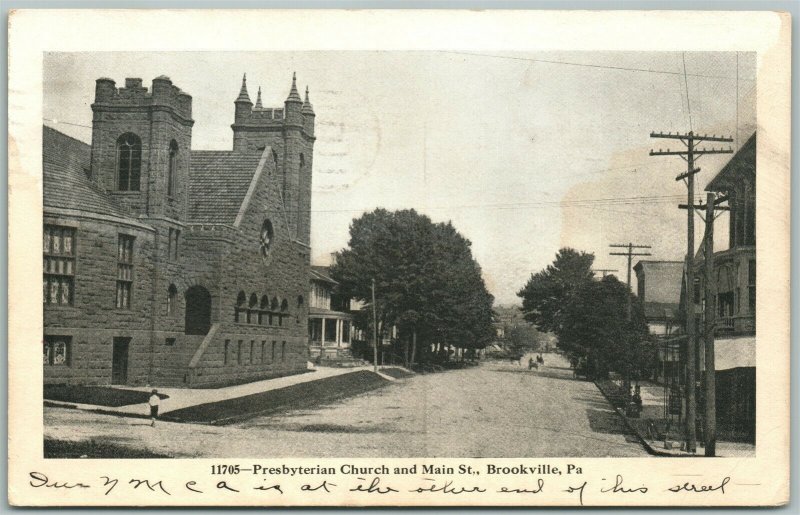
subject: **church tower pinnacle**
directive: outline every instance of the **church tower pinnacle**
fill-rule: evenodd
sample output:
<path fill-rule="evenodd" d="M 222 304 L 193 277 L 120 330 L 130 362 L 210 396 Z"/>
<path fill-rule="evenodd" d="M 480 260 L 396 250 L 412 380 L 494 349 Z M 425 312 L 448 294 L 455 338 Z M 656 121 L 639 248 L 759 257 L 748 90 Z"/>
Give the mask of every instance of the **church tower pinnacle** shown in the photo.
<path fill-rule="evenodd" d="M 246 82 L 246 73 L 245 73 L 242 80 L 242 84 L 239 95 L 236 100 L 236 102 L 244 102 L 251 103 L 247 89 Z"/>

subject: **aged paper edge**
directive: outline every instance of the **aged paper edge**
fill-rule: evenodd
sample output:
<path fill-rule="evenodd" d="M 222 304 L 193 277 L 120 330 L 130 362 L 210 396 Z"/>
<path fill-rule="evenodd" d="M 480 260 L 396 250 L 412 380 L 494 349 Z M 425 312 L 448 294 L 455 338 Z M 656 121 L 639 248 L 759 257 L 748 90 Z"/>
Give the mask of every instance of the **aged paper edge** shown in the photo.
<path fill-rule="evenodd" d="M 586 505 L 781 505 L 789 500 L 789 353 L 790 15 L 768 12 L 414 11 L 49 11 L 17 10 L 9 18 L 9 501 L 15 505 L 55 506 L 190 505 L 353 505 L 577 505 L 577 499 L 561 493 L 521 498 L 475 495 L 377 498 L 349 493 L 323 497 L 295 491 L 306 478 L 284 483 L 296 493 L 267 498 L 252 493 L 233 496 L 217 493 L 199 498 L 187 490 L 160 497 L 136 490 L 117 497 L 98 495 L 98 491 L 33 489 L 28 484 L 30 471 L 48 471 L 55 477 L 74 480 L 112 474 L 122 477 L 147 477 L 157 471 L 159 479 L 177 484 L 190 480 L 208 481 L 211 463 L 246 463 L 337 466 L 344 463 L 401 465 L 434 461 L 444 465 L 518 464 L 522 460 L 428 459 L 219 459 L 171 460 L 167 472 L 160 461 L 42 460 L 41 373 L 38 352 L 30 352 L 30 345 L 42 338 L 42 311 L 38 296 L 30 296 L 30 286 L 41 279 L 38 261 L 29 258 L 39 253 L 42 208 L 41 191 L 42 52 L 49 51 L 141 51 L 210 50 L 205 39 L 195 37 L 214 24 L 214 51 L 347 50 L 427 50 L 438 49 L 523 51 L 528 50 L 658 50 L 757 51 L 759 64 L 757 101 L 759 182 L 758 199 L 758 342 L 757 371 L 757 450 L 755 458 L 695 459 L 620 458 L 551 458 L 523 460 L 563 467 L 576 463 L 586 471 L 580 481 L 615 475 L 657 478 L 660 487 L 671 483 L 688 469 L 710 478 L 733 476 L 741 483 L 758 483 L 758 487 L 730 489 L 723 497 L 679 497 L 654 493 L 639 501 L 626 497 L 591 497 Z M 274 37 L 268 46 L 260 35 L 266 25 Z M 418 483 L 398 477 L 397 486 L 411 488 Z M 525 486 L 518 478 L 502 478 L 511 486 Z M 170 30 L 179 23 L 185 30 L 179 35 Z M 483 479 L 482 484 L 491 490 L 496 481 Z"/>

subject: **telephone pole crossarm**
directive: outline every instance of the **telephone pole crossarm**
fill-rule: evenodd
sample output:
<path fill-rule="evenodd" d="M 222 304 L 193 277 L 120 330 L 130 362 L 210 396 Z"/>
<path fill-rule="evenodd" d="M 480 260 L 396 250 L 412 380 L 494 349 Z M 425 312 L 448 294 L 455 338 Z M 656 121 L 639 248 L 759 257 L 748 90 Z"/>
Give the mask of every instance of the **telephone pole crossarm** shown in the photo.
<path fill-rule="evenodd" d="M 691 153 L 695 156 L 713 154 L 732 154 L 733 152 L 732 148 L 722 149 L 723 148 L 718 149 L 714 148 L 710 149 L 703 148 L 694 150 Z M 674 151 L 668 149 L 665 151 L 661 149 L 657 151 L 651 150 L 649 154 L 651 156 L 665 156 L 669 155 L 688 156 L 690 152 L 688 150 Z"/>
<path fill-rule="evenodd" d="M 695 204 L 691 207 L 696 210 L 706 210 L 707 206 L 708 205 L 700 203 L 701 204 Z M 729 211 L 731 207 L 725 206 L 721 206 L 715 205 L 714 208 L 715 211 Z M 679 204 L 679 209 L 688 209 L 690 208 L 688 204 Z"/>
<path fill-rule="evenodd" d="M 700 168 L 696 168 L 691 171 L 688 171 L 681 174 L 676 177 L 675 180 L 678 181 L 687 178 L 691 175 L 693 175 L 698 173 L 702 170 Z"/>
<path fill-rule="evenodd" d="M 728 137 L 713 135 L 710 136 L 706 134 L 704 135 L 690 133 L 684 134 L 677 133 L 650 132 L 650 138 L 671 139 L 678 139 L 683 141 L 691 137 L 696 141 L 703 141 L 726 142 L 733 142 L 733 137 Z"/>

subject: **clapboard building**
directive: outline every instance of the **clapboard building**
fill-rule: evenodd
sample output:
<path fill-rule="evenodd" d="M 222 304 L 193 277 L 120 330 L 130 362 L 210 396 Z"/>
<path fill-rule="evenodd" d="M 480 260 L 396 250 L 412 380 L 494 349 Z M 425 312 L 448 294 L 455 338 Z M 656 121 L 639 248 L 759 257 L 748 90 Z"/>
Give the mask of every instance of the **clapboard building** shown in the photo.
<path fill-rule="evenodd" d="M 106 77 L 96 80 L 91 143 L 80 142 L 46 126 L 43 130 L 44 222 L 43 232 L 44 380 L 46 384 L 145 384 L 195 387 L 232 384 L 292 373 L 305 368 L 308 356 L 307 340 L 311 182 L 315 116 L 306 91 L 305 101 L 299 96 L 294 79 L 283 107 L 263 108 L 259 94 L 255 106 L 250 100 L 245 79 L 234 103 L 233 149 L 228 151 L 192 151 L 192 98 L 162 75 L 145 88 L 141 79 L 126 79 L 122 88 Z"/>

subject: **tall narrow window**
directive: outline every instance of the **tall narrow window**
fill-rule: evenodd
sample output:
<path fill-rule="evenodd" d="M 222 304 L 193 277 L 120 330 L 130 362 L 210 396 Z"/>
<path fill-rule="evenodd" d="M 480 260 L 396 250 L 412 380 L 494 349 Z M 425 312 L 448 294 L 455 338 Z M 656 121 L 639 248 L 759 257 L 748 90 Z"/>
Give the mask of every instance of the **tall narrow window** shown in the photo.
<path fill-rule="evenodd" d="M 168 290 L 166 310 L 166 315 L 173 315 L 175 308 L 175 304 L 177 296 L 177 289 L 174 284 L 170 284 Z"/>
<path fill-rule="evenodd" d="M 134 237 L 126 235 L 119 235 L 118 244 L 118 267 L 117 278 L 116 301 L 116 307 L 120 309 L 129 309 L 131 306 L 131 294 L 133 278 L 133 251 Z"/>
<path fill-rule="evenodd" d="M 73 228 L 49 225 L 45 225 L 43 235 L 43 247 L 44 257 L 43 270 L 44 274 L 43 289 L 43 303 L 50 304 L 72 305 L 74 300 L 75 250 L 75 232 Z"/>
<path fill-rule="evenodd" d="M 260 302 L 260 308 L 258 316 L 258 324 L 262 325 L 268 320 L 269 300 L 268 295 L 263 295 Z"/>
<path fill-rule="evenodd" d="M 281 345 L 281 361 L 285 361 L 286 345 L 286 341 L 283 341 Z"/>
<path fill-rule="evenodd" d="M 300 204 L 302 198 L 302 192 L 304 191 L 304 187 L 305 175 L 304 177 L 305 161 L 304 154 L 300 153 L 299 157 L 298 178 L 298 190 L 297 205 L 295 206 L 296 234 L 301 238 L 304 230 L 301 226 L 302 222 L 302 207 Z"/>
<path fill-rule="evenodd" d="M 117 186 L 119 191 L 139 191 L 140 187 L 141 157 L 141 153 L 142 147 L 140 138 L 134 134 L 130 133 L 125 133 L 117 139 Z"/>
<path fill-rule="evenodd" d="M 178 167 L 178 145 L 176 141 L 172 140 L 169 147 L 169 162 L 167 192 L 168 197 L 174 197 L 176 193 L 177 167 Z"/>
<path fill-rule="evenodd" d="M 228 366 L 229 362 L 230 342 L 230 340 L 225 340 L 224 347 L 223 364 Z"/>
<path fill-rule="evenodd" d="M 303 307 L 304 301 L 304 299 L 302 295 L 298 295 L 297 300 L 296 321 L 296 323 L 300 324 L 300 313 Z"/>
<path fill-rule="evenodd" d="M 246 295 L 244 291 L 240 291 L 237 296 L 237 299 L 234 314 L 235 314 L 234 319 L 236 323 L 240 322 L 240 313 L 245 309 L 245 305 L 247 300 Z"/>
<path fill-rule="evenodd" d="M 240 365 L 242 364 L 242 354 L 243 340 L 238 340 L 237 351 L 237 364 Z"/>
<path fill-rule="evenodd" d="M 255 345 L 255 341 L 251 339 L 250 343 L 249 364 L 254 364 L 255 360 L 255 350 L 254 352 Z"/>
<path fill-rule="evenodd" d="M 262 341 L 261 344 L 261 356 L 260 363 L 264 364 L 266 357 L 266 341 Z"/>
<path fill-rule="evenodd" d="M 171 261 L 177 261 L 178 257 L 178 246 L 179 242 L 180 230 L 169 228 L 168 253 L 168 259 Z"/>
<path fill-rule="evenodd" d="M 273 340 L 271 344 L 271 362 L 274 362 L 275 360 L 276 348 L 276 344 L 277 342 Z"/>
<path fill-rule="evenodd" d="M 249 301 L 246 319 L 248 324 L 254 323 L 257 318 L 257 311 L 258 299 L 256 294 L 252 293 L 249 299 Z"/>

